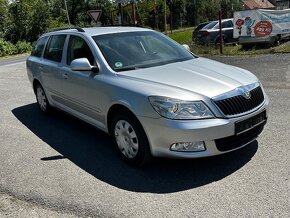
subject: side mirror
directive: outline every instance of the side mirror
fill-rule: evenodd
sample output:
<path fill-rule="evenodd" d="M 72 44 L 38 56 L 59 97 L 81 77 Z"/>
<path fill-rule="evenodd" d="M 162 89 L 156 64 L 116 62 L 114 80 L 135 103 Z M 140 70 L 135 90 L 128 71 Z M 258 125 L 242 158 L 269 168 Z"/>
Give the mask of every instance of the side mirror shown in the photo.
<path fill-rule="evenodd" d="M 75 59 L 71 62 L 70 66 L 71 70 L 76 71 L 91 71 L 97 73 L 99 70 L 97 66 L 91 66 L 90 63 L 87 58 L 77 58 L 79 59 Z"/>
<path fill-rule="evenodd" d="M 182 45 L 186 50 L 190 51 L 190 47 L 186 44 L 182 44 Z"/>

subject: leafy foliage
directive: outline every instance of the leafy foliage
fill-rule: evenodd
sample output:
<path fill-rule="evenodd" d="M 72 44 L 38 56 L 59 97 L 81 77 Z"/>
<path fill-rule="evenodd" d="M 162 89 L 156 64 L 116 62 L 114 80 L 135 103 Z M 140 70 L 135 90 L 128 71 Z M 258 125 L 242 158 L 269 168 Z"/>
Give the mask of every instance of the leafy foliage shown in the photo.
<path fill-rule="evenodd" d="M 32 1 L 28 0 L 20 0 L 14 2 L 10 4 L 9 9 L 9 19 L 7 23 L 7 28 L 5 32 L 5 39 L 15 43 L 19 41 L 23 40 L 31 42 L 35 41 L 41 33 L 42 34 L 46 29 L 49 25 L 49 12 L 47 4 L 42 0 L 36 0 Z"/>
<path fill-rule="evenodd" d="M 8 14 L 8 0 L 0 0 L 0 37 L 3 37 L 4 31 L 6 26 Z"/>
<path fill-rule="evenodd" d="M 110 25 L 114 19 L 116 25 L 118 22 L 118 16 L 123 15 L 123 24 L 131 25 L 134 24 L 133 19 L 134 14 L 131 3 L 130 5 L 131 0 L 123 1 L 122 14 L 113 0 L 84 0 L 86 1 L 73 0 L 0 0 L 0 25 L 1 53 L 10 53 L 26 51 L 28 49 L 15 49 L 8 43 L 10 42 L 15 45 L 19 42 L 26 41 L 32 43 L 43 33 L 49 29 L 58 27 L 62 27 L 72 25 L 83 26 L 90 26 L 95 25 L 87 14 L 87 10 L 102 10 L 102 14 L 100 18 L 101 25 Z M 219 6 L 216 0 L 135 0 L 135 12 L 137 24 L 164 31 L 164 18 L 169 28 L 172 19 L 172 27 L 177 28 L 187 26 L 192 26 L 204 21 L 216 20 Z M 224 18 L 232 16 L 233 10 L 240 10 L 241 6 L 240 2 L 236 0 L 221 0 L 221 6 Z M 67 16 L 65 2 L 67 3 L 69 18 Z M 163 17 L 166 11 L 166 18 Z M 24 45 L 21 42 L 21 47 Z"/>
<path fill-rule="evenodd" d="M 30 43 L 21 41 L 17 42 L 16 45 L 8 41 L 6 41 L 2 38 L 0 38 L 0 57 L 10 55 L 20 54 L 31 51 L 32 47 Z"/>

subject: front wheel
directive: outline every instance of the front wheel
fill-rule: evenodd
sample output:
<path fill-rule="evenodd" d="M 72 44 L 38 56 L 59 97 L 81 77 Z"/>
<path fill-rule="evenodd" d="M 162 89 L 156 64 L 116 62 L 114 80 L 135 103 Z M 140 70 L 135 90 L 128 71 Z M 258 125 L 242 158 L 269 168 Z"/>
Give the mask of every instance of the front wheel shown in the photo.
<path fill-rule="evenodd" d="M 151 157 L 149 145 L 146 135 L 139 121 L 132 115 L 126 112 L 117 115 L 112 119 L 111 126 L 111 132 L 113 136 L 118 149 L 120 152 L 122 158 L 127 162 L 133 165 L 142 165 L 149 161 L 150 157 Z"/>

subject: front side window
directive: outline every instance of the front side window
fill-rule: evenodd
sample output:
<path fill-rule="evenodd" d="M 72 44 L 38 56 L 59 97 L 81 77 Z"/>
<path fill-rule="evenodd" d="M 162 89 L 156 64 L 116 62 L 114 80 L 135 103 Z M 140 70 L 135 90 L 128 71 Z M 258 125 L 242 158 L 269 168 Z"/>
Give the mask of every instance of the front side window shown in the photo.
<path fill-rule="evenodd" d="M 41 57 L 42 53 L 43 50 L 45 45 L 48 38 L 48 36 L 44 37 L 43 37 L 38 40 L 32 50 L 31 54 L 32 56 Z"/>
<path fill-rule="evenodd" d="M 70 36 L 69 44 L 68 47 L 67 62 L 68 66 L 74 59 L 81 58 L 87 58 L 92 66 L 93 64 L 94 66 L 94 57 L 88 45 L 82 38 L 75 36 Z"/>
<path fill-rule="evenodd" d="M 142 31 L 138 32 L 134 32 L 118 33 L 94 36 L 93 37 L 94 40 L 99 47 L 105 58 L 107 62 L 113 70 L 117 71 L 124 71 L 163 65 L 171 63 L 184 61 L 189 60 L 195 58 L 195 57 L 183 48 L 167 38 L 162 34 L 151 31 Z"/>
<path fill-rule="evenodd" d="M 66 35 L 54 35 L 56 36 L 52 36 L 47 47 L 45 51 L 44 58 L 57 62 L 61 62 L 63 50 L 64 44 L 66 37 Z"/>

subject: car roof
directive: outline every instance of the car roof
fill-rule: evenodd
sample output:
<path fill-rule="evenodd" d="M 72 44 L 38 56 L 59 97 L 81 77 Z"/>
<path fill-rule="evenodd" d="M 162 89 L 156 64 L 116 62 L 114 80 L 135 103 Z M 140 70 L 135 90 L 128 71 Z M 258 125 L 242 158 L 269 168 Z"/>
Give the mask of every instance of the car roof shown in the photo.
<path fill-rule="evenodd" d="M 214 20 L 216 21 L 212 21 L 210 22 L 205 26 L 201 29 L 209 29 L 207 27 L 211 25 L 213 23 L 217 23 L 215 25 L 210 28 L 211 29 L 215 27 L 217 25 L 219 25 L 219 20 Z M 222 19 L 221 21 L 222 23 L 228 21 L 233 21 L 233 18 L 228 18 L 226 19 Z"/>
<path fill-rule="evenodd" d="M 68 34 L 73 32 L 76 33 L 80 33 L 84 35 L 91 36 L 101 35 L 115 33 L 129 32 L 148 31 L 154 31 L 146 28 L 136 27 L 112 26 L 109 26 L 111 27 L 95 27 L 85 28 L 71 27 L 71 29 L 58 30 L 49 32 L 43 35 L 52 35 L 56 33 L 66 33 Z"/>

